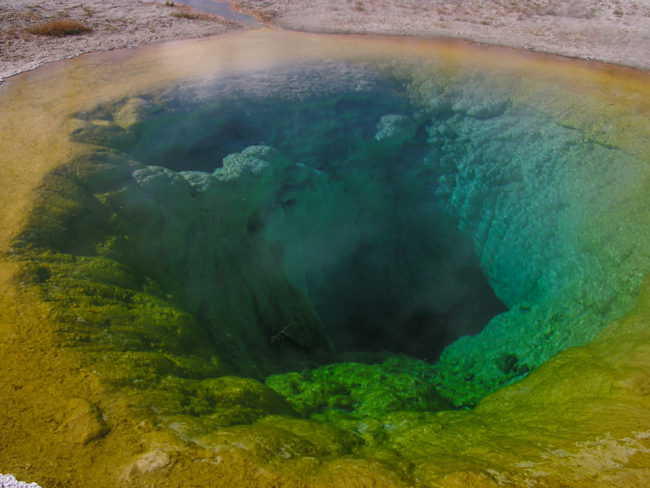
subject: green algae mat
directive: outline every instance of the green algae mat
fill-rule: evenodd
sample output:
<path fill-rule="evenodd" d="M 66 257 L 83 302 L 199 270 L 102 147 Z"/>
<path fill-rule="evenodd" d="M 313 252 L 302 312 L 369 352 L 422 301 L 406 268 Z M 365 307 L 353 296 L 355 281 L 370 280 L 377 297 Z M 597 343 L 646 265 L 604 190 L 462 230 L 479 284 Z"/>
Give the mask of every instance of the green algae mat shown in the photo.
<path fill-rule="evenodd" d="M 2 399 L 0 403 L 0 470 L 48 486 L 355 487 L 642 486 L 650 481 L 650 289 L 646 280 L 650 265 L 650 77 L 631 70 L 459 44 L 402 39 L 325 36 L 257 30 L 210 39 L 80 57 L 13 78 L 0 86 L 1 240 Z"/>

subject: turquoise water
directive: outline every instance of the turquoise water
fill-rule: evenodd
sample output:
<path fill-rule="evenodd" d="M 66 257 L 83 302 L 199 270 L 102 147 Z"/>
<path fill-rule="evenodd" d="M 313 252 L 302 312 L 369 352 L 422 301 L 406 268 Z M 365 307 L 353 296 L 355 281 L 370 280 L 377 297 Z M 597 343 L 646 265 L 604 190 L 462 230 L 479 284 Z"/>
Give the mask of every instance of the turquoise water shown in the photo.
<path fill-rule="evenodd" d="M 92 210 L 63 234 L 39 224 L 28 241 L 74 255 L 103 258 L 126 268 L 129 293 L 145 291 L 170 310 L 181 307 L 183 313 L 164 329 L 147 327 L 148 318 L 127 319 L 128 314 L 150 314 L 142 306 L 106 319 L 112 326 L 102 340 L 132 348 L 197 354 L 210 362 L 199 375 L 232 373 L 261 379 L 289 371 L 303 372 L 268 379 L 297 409 L 330 418 L 324 398 L 339 390 L 353 417 L 378 402 L 389 410 L 434 408 L 412 401 L 421 395 L 439 405 L 472 406 L 487 393 L 524 377 L 563 348 L 588 343 L 603 326 L 629 309 L 644 272 L 648 251 L 642 240 L 646 210 L 629 204 L 629 195 L 642 191 L 643 162 L 632 155 L 586 138 L 584 134 L 511 97 L 518 81 L 473 71 L 447 83 L 436 77 L 364 63 L 331 62 L 280 66 L 270 70 L 237 72 L 119 100 L 75 115 L 80 123 L 72 138 L 99 147 L 85 161 L 102 168 L 81 193 Z M 379 400 L 371 386 L 380 376 L 401 385 L 406 395 Z M 625 217 L 623 230 L 594 216 L 619 212 Z M 391 364 L 392 355 L 408 355 Z M 379 364 L 370 370 L 359 363 Z"/>
<path fill-rule="evenodd" d="M 222 160 L 251 146 L 273 147 L 289 164 L 273 187 L 273 197 L 263 199 L 245 224 L 250 237 L 262 240 L 280 262 L 289 282 L 303 293 L 313 305 L 336 352 L 349 351 L 408 353 L 429 361 L 435 360 L 444 347 L 462 335 L 478 333 L 493 316 L 506 309 L 491 290 L 473 251 L 471 239 L 459 232 L 454 218 L 443 211 L 429 184 L 421 180 L 421 161 L 429 150 L 424 124 L 408 115 L 416 111 L 407 94 L 395 88 L 390 79 L 367 70 L 339 64 L 327 66 L 292 67 L 276 72 L 248 76 L 245 85 L 237 76 L 221 81 L 210 95 L 201 94 L 199 103 L 187 100 L 188 94 L 175 93 L 147 119 L 124 133 L 110 134 L 79 134 L 80 139 L 100 142 L 121 151 L 144 164 L 168 168 L 183 176 L 196 193 L 211 172 L 223 170 Z M 188 222 L 201 209 L 184 209 Z M 200 307 L 211 307 L 206 296 Z M 183 293 L 184 282 L 180 282 L 178 293 Z"/>

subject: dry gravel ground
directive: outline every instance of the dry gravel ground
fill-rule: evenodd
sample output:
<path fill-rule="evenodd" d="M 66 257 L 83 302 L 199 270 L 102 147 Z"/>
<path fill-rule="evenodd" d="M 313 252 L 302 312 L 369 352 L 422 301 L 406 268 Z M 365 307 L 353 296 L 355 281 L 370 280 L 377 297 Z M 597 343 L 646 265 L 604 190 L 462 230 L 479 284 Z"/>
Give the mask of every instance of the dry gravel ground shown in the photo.
<path fill-rule="evenodd" d="M 262 20 L 285 28 L 316 32 L 406 35 L 456 38 L 587 59 L 592 59 L 650 70 L 650 0 L 238 0 L 237 3 L 242 10 L 254 13 Z"/>
<path fill-rule="evenodd" d="M 17 73 L 35 68 L 45 62 L 72 57 L 87 52 L 112 49 L 185 38 L 194 38 L 221 33 L 244 27 L 240 24 L 215 16 L 197 14 L 178 6 L 167 6 L 164 1 L 120 0 L 0 0 L 0 80 Z M 27 33 L 29 29 L 41 23 L 63 18 L 76 20 L 93 29 L 91 33 L 61 37 L 40 36 Z"/>
<path fill-rule="evenodd" d="M 286 28 L 316 32 L 404 35 L 456 38 L 607 62 L 650 70 L 650 0 L 236 0 L 235 4 L 243 11 L 254 14 L 264 23 Z M 0 0 L 0 79 L 39 66 L 45 62 L 71 57 L 86 52 L 128 47 L 149 43 L 218 34 L 244 26 L 230 20 L 208 15 L 197 16 L 179 6 L 168 6 L 164 0 Z M 62 37 L 48 37 L 29 34 L 28 29 L 40 23 L 59 18 L 69 18 L 82 22 L 92 28 L 92 33 Z"/>

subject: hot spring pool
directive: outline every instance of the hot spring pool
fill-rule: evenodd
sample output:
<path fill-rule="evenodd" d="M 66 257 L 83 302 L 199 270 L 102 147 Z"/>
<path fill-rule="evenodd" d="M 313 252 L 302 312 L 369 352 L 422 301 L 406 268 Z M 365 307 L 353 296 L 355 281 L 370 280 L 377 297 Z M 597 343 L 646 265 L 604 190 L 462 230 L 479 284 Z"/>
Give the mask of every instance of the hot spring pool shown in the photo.
<path fill-rule="evenodd" d="M 325 36 L 258 30 L 211 39 L 80 57 L 17 77 L 0 86 L 2 175 L 8 189 L 2 197 L 5 352 L 9 359 L 30 354 L 27 366 L 8 366 L 4 381 L 17 400 L 39 406 L 34 414 L 7 407 L 7 454 L 0 470 L 71 485 L 150 486 L 165 482 L 183 486 L 554 486 L 639 486 L 648 478 L 650 359 L 646 276 L 650 262 L 649 77 L 629 70 L 460 44 L 399 39 Z"/>

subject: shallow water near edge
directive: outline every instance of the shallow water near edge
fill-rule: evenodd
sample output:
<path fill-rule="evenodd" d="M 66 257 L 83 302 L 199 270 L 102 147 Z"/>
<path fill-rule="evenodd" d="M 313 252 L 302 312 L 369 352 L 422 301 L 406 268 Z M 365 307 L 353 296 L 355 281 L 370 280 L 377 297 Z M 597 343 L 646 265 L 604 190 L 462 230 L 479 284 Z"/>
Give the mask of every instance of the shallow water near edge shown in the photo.
<path fill-rule="evenodd" d="M 394 39 L 321 36 L 261 31 L 81 58 L 16 78 L 0 88 L 6 119 L 2 178 L 13 183 L 3 200 L 4 246 L 13 248 L 6 270 L 13 270 L 27 311 L 32 300 L 53 310 L 47 322 L 61 356 L 74 358 L 99 383 L 74 399 L 74 418 L 54 419 L 69 445 L 57 453 L 79 481 L 103 471 L 137 487 L 188 474 L 184 467 L 201 458 L 214 464 L 189 470 L 194 480 L 249 478 L 247 463 L 265 466 L 259 486 L 277 481 L 330 486 L 335 472 L 351 472 L 350 487 L 366 478 L 391 486 L 450 486 L 463 476 L 479 487 L 503 476 L 513 482 L 554 483 L 559 477 L 587 487 L 594 470 L 602 480 L 641 475 L 647 450 L 642 427 L 647 308 L 634 305 L 648 268 L 648 178 L 647 77 L 610 68 L 455 44 Z M 562 449 L 580 458 L 600 449 L 624 449 L 637 455 L 636 465 L 599 470 L 597 460 L 580 468 L 558 461 Z M 453 320 L 490 294 L 496 295 L 485 316 Z M 79 446 L 102 454 L 103 463 L 85 474 Z M 605 326 L 604 339 L 547 361 L 563 349 L 589 344 Z M 122 449 L 117 459 L 106 453 L 137 440 L 145 450 Z M 25 458 L 19 446 L 9 450 L 15 467 Z M 495 390 L 473 413 L 449 409 L 474 405 Z M 449 344 L 436 363 L 426 351 Z M 614 397 L 626 415 L 606 413 Z M 64 399 L 54 397 L 45 409 L 55 411 Z M 556 413 L 568 397 L 576 407 Z M 42 343 L 36 330 L 24 340 Z M 124 428 L 130 421 L 140 426 L 134 433 Z M 143 459 L 157 467 L 142 470 Z"/>
<path fill-rule="evenodd" d="M 217 0 L 186 0 L 178 3 L 189 6 L 198 11 L 216 15 L 239 22 L 247 26 L 255 26 L 259 25 L 258 21 L 253 16 L 241 13 L 234 9 L 233 9 L 231 1 Z"/>

